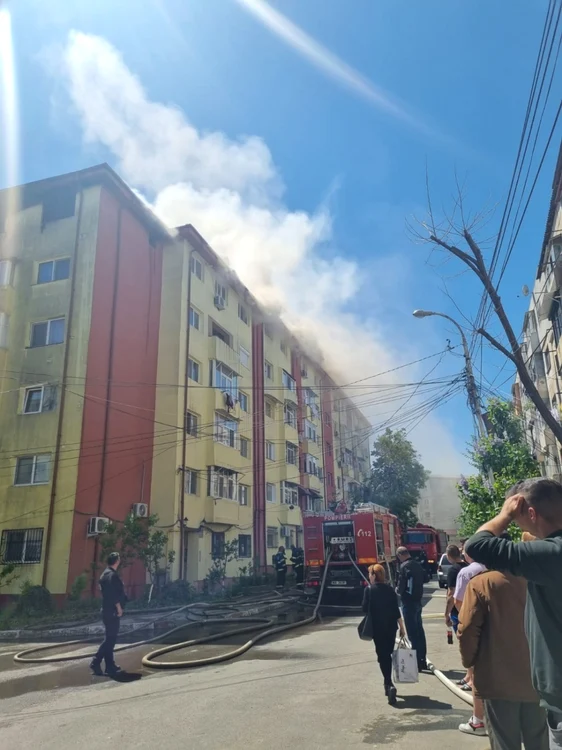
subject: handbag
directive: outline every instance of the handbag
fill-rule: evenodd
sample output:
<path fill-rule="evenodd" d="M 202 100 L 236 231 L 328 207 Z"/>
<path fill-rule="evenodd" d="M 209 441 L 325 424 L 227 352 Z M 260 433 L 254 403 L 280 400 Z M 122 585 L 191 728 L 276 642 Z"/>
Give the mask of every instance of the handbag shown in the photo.
<path fill-rule="evenodd" d="M 396 649 L 393 653 L 392 658 L 395 682 L 400 683 L 414 683 L 418 682 L 418 670 L 416 652 L 414 649 L 409 648 L 405 638 L 401 638 Z"/>
<path fill-rule="evenodd" d="M 373 628 L 371 615 L 370 608 L 370 587 L 368 590 L 368 612 L 362 619 L 358 626 L 358 634 L 360 639 L 366 641 L 373 641 Z"/>

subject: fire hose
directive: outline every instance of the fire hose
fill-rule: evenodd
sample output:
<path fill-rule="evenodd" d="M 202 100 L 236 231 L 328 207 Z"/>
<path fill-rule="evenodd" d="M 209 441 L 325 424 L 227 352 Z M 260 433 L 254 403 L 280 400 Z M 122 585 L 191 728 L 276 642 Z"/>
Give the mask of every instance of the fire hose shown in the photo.
<path fill-rule="evenodd" d="M 242 655 L 257 643 L 271 636 L 313 623 L 317 619 L 327 576 L 329 556 L 328 556 L 318 597 L 311 616 L 295 622 L 278 625 L 273 618 L 239 617 L 231 617 L 230 614 L 266 605 L 286 605 L 285 610 L 302 599 L 296 595 L 257 597 L 239 604 L 208 603 L 198 603 L 185 605 L 152 621 L 149 625 L 187 610 L 192 621 L 175 627 L 160 635 L 151 638 L 117 647 L 114 652 L 119 652 L 158 642 L 182 630 L 199 625 L 237 624 L 242 627 L 231 628 L 216 634 L 190 640 L 157 649 L 146 655 L 142 660 L 143 666 L 155 669 L 170 669 L 198 667 L 229 660 Z M 156 661 L 157 657 L 179 650 L 232 637 L 258 630 L 262 631 L 241 646 L 226 653 L 201 659 L 176 661 Z M 52 649 L 88 643 L 93 638 L 84 638 L 61 643 L 51 644 L 21 651 L 14 656 L 14 661 L 18 663 L 46 663 L 63 662 L 91 658 L 96 654 L 91 652 L 78 654 L 74 653 L 40 657 L 35 654 Z M 143 624 L 129 632 L 146 629 L 147 625 Z"/>

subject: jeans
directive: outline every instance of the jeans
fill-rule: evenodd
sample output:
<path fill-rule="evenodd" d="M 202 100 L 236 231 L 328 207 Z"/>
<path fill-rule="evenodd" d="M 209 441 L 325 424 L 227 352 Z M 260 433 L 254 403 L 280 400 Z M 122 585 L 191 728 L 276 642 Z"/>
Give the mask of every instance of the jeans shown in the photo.
<path fill-rule="evenodd" d="M 492 750 L 520 750 L 522 741 L 526 750 L 548 750 L 549 746 L 545 710 L 537 703 L 520 702 L 493 699 L 484 701 L 486 723 L 489 735 Z"/>
<path fill-rule="evenodd" d="M 425 663 L 427 654 L 426 638 L 422 621 L 422 607 L 421 602 L 407 602 L 402 601 L 402 606 L 404 621 L 409 641 L 416 652 L 418 665 Z"/>
<path fill-rule="evenodd" d="M 99 663 L 104 659 L 106 670 L 110 670 L 115 666 L 114 657 L 114 651 L 120 627 L 120 618 L 116 614 L 109 614 L 103 613 L 103 621 L 105 628 L 105 638 L 93 660 Z"/>
<path fill-rule="evenodd" d="M 392 654 L 394 649 L 396 636 L 396 630 L 386 632 L 374 633 L 373 638 L 379 665 L 384 680 L 384 684 L 388 685 L 392 684 Z"/>
<path fill-rule="evenodd" d="M 547 714 L 549 735 L 550 745 L 549 744 L 550 750 L 562 750 L 562 713 L 548 710 Z"/>

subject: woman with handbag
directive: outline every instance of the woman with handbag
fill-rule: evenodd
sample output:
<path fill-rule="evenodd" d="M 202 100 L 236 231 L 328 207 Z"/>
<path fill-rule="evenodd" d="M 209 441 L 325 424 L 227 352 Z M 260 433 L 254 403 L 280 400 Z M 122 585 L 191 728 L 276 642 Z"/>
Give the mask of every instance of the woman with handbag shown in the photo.
<path fill-rule="evenodd" d="M 365 589 L 362 608 L 366 616 L 360 626 L 360 635 L 361 639 L 373 638 L 378 661 L 384 680 L 385 694 L 388 698 L 389 704 L 393 705 L 396 701 L 397 692 L 392 680 L 392 654 L 394 649 L 397 629 L 400 631 L 400 637 L 405 637 L 405 630 L 398 602 L 398 598 L 393 588 L 385 582 L 385 570 L 380 564 L 370 566 L 368 570 L 370 585 Z"/>

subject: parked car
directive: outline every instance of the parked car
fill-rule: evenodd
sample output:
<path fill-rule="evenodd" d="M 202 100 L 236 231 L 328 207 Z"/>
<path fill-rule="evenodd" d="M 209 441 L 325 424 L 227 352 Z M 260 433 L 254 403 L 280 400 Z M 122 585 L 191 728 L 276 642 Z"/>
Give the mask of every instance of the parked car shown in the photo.
<path fill-rule="evenodd" d="M 451 564 L 448 559 L 446 554 L 442 554 L 438 564 L 438 568 L 437 572 L 439 587 L 442 588 L 446 588 L 447 584 L 447 575 Z"/>

